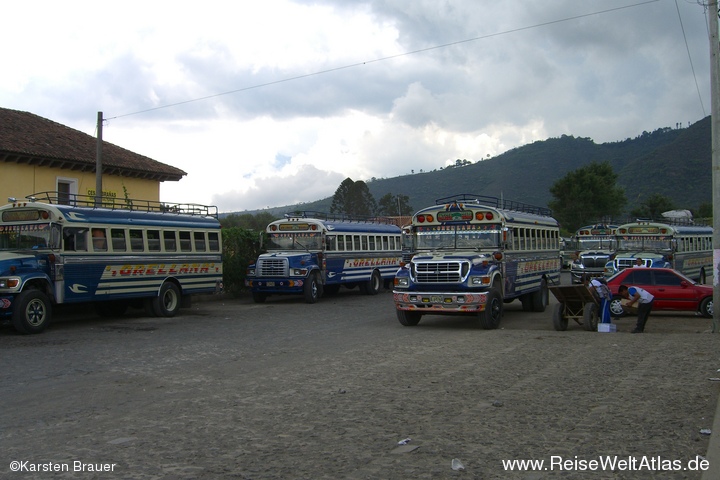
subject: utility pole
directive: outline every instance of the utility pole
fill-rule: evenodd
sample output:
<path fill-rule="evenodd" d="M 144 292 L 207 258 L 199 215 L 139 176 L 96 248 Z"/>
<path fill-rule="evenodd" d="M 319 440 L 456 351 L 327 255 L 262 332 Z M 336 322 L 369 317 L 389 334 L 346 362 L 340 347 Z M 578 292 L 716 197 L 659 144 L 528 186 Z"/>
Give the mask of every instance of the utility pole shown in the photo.
<path fill-rule="evenodd" d="M 97 118 L 97 136 L 96 159 L 96 177 L 95 200 L 95 206 L 99 208 L 102 204 L 102 141 L 103 143 L 102 134 L 103 113 L 98 111 Z"/>
<path fill-rule="evenodd" d="M 710 32 L 709 33 L 710 48 L 711 86 L 711 130 L 712 179 L 713 223 L 713 304 L 717 304 L 720 300 L 720 213 L 720 87 L 718 83 L 720 79 L 720 46 L 718 36 L 718 0 L 710 0 L 708 8 Z M 720 313 L 717 309 L 713 311 L 712 332 L 718 333 L 720 321 Z"/>

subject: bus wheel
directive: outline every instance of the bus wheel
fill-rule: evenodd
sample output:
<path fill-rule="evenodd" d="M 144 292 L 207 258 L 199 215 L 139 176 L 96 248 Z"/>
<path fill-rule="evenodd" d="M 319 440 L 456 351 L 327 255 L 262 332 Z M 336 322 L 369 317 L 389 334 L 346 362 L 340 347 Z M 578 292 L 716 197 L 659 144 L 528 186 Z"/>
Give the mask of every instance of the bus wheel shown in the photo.
<path fill-rule="evenodd" d="M 268 295 L 266 293 L 256 292 L 252 292 L 252 297 L 254 302 L 257 303 L 264 303 L 266 300 Z"/>
<path fill-rule="evenodd" d="M 520 296 L 520 300 L 522 307 L 523 312 L 528 312 L 532 311 L 533 305 L 533 299 L 532 294 L 524 294 Z"/>
<path fill-rule="evenodd" d="M 598 309 L 596 304 L 592 303 L 585 303 L 583 311 L 583 326 L 585 330 L 590 331 L 597 331 L 598 319 Z"/>
<path fill-rule="evenodd" d="M 320 286 L 317 274 L 313 273 L 308 277 L 305 283 L 303 288 L 303 292 L 305 299 L 306 303 L 315 303 L 319 300 L 320 294 Z"/>
<path fill-rule="evenodd" d="M 568 324 L 568 319 L 564 316 L 565 305 L 561 303 L 554 305 L 553 318 L 553 324 L 556 331 L 563 331 L 567 330 Z"/>
<path fill-rule="evenodd" d="M 542 278 L 539 291 L 537 291 L 532 293 L 532 310 L 535 312 L 544 312 L 549 302 L 549 293 L 546 280 Z"/>
<path fill-rule="evenodd" d="M 615 318 L 625 317 L 626 313 L 621 305 L 622 297 L 616 296 L 611 299 L 610 304 L 610 311 L 612 316 Z"/>
<path fill-rule="evenodd" d="M 714 314 L 713 305 L 713 297 L 708 297 L 703 300 L 700 305 L 699 311 L 702 316 L 708 318 L 712 318 Z"/>
<path fill-rule="evenodd" d="M 180 307 L 180 292 L 178 287 L 174 283 L 167 281 L 161 286 L 159 295 L 152 299 L 153 310 L 156 316 L 161 317 L 171 317 L 175 316 Z"/>
<path fill-rule="evenodd" d="M 378 294 L 381 288 L 382 284 L 382 279 L 379 272 L 376 270 L 372 273 L 371 277 L 367 283 L 361 285 L 362 293 L 369 295 L 374 295 Z"/>
<path fill-rule="evenodd" d="M 30 289 L 20 293 L 15 300 L 14 309 L 12 316 L 13 325 L 18 332 L 25 334 L 29 334 L 40 333 L 45 330 L 51 321 L 52 313 L 52 307 L 48 296 L 39 290 L 34 289 Z"/>
<path fill-rule="evenodd" d="M 397 310 L 397 317 L 400 323 L 404 326 L 416 326 L 419 322 L 422 316 L 421 312 L 401 310 Z"/>
<path fill-rule="evenodd" d="M 483 329 L 495 329 L 499 326 L 503 313 L 503 303 L 501 295 L 497 289 L 492 289 L 488 292 L 485 310 L 478 314 L 478 321 Z"/>

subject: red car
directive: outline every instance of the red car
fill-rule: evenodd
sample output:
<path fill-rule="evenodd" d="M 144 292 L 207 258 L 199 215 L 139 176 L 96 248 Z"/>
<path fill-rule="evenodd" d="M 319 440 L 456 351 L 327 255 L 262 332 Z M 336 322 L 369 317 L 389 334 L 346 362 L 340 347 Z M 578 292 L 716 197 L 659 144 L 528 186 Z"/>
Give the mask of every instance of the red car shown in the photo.
<path fill-rule="evenodd" d="M 705 317 L 713 317 L 713 287 L 697 283 L 675 270 L 666 268 L 626 268 L 608 279 L 607 283 L 613 295 L 610 308 L 613 317 L 622 317 L 625 313 L 620 302 L 623 298 L 618 295 L 618 288 L 622 285 L 639 287 L 647 291 L 655 297 L 653 311 L 661 310 L 698 312 Z"/>

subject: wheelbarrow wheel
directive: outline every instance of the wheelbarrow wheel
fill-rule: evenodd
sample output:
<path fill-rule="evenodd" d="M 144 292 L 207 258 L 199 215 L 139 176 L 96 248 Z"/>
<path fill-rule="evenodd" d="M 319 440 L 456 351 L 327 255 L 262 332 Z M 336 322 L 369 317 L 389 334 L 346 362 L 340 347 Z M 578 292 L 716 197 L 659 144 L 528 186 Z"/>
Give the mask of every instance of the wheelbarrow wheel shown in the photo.
<path fill-rule="evenodd" d="M 553 321 L 554 327 L 556 331 L 566 331 L 568 324 L 568 319 L 564 315 L 565 305 L 561 303 L 555 304 L 553 314 Z"/>
<path fill-rule="evenodd" d="M 598 319 L 598 309 L 596 304 L 592 303 L 585 303 L 583 311 L 583 325 L 586 331 L 597 331 Z"/>

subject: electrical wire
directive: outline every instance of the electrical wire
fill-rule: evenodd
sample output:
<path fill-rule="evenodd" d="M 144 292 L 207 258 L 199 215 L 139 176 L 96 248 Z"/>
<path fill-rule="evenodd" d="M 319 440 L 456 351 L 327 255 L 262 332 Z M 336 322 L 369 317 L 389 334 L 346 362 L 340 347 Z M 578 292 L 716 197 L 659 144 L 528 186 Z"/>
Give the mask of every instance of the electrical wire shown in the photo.
<path fill-rule="evenodd" d="M 621 10 L 640 6 L 661 1 L 659 0 L 648 0 L 638 3 L 565 18 L 490 34 L 406 52 L 379 58 L 328 69 L 306 74 L 294 76 L 282 79 L 206 96 L 151 108 L 130 113 L 119 115 L 105 119 L 108 120 L 146 113 L 158 110 L 187 104 L 264 87 L 343 70 L 402 57 L 444 48 L 465 43 L 473 42 L 490 38 L 551 25 Z"/>
<path fill-rule="evenodd" d="M 703 119 L 706 115 L 706 112 L 702 98 L 698 83 L 697 77 L 695 72 L 693 63 L 690 51 L 688 44 L 686 35 L 679 8 L 677 0 L 675 0 L 675 3 L 679 21 L 681 28 L 689 60 L 692 73 L 696 87 L 697 92 L 703 113 Z"/>

